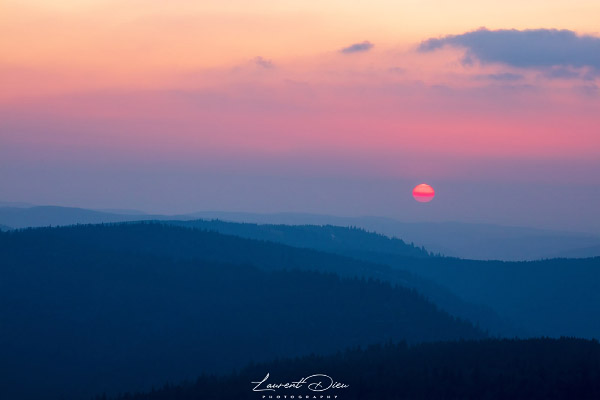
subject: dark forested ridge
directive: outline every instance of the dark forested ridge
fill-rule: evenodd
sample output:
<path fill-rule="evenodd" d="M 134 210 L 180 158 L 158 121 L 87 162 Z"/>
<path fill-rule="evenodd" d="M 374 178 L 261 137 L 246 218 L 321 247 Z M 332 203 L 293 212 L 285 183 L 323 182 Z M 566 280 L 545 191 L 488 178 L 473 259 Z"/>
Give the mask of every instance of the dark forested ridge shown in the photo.
<path fill-rule="evenodd" d="M 238 373 L 223 377 L 203 376 L 194 381 L 177 385 L 171 385 L 146 393 L 121 395 L 117 400 L 222 400 L 259 399 L 286 395 L 305 398 L 337 395 L 340 400 L 393 399 L 485 399 L 492 400 L 521 399 L 534 400 L 567 399 L 588 400 L 600 398 L 600 344 L 596 341 L 562 338 L 558 339 L 494 340 L 429 343 L 413 346 L 389 344 L 372 346 L 364 350 L 355 349 L 329 356 L 310 356 L 297 359 L 290 359 L 249 366 Z M 268 383 L 281 383 L 294 382 L 314 374 L 328 375 L 334 382 L 346 384 L 347 388 L 329 389 L 320 393 L 308 390 L 308 382 L 322 382 L 322 388 L 328 387 L 332 381 L 324 377 L 310 379 L 299 388 L 279 388 L 274 391 L 257 392 L 252 389 L 264 389 Z M 257 387 L 255 382 L 260 382 L 269 374 L 267 381 Z"/>
<path fill-rule="evenodd" d="M 383 255 L 375 261 L 400 268 L 436 282 L 448 288 L 465 300 L 490 307 L 500 315 L 508 318 L 522 328 L 525 335 L 532 336 L 573 336 L 591 338 L 600 338 L 600 320 L 597 316 L 600 309 L 600 257 L 584 259 L 555 259 L 521 262 L 480 261 L 451 258 L 431 258 L 417 261 L 412 259 Z"/>
<path fill-rule="evenodd" d="M 300 213 L 259 214 L 230 212 L 203 212 L 181 215 L 163 215 L 147 214 L 134 210 L 89 210 L 71 207 L 41 206 L 19 203 L 0 202 L 0 224 L 16 228 L 56 226 L 150 220 L 168 220 L 189 221 L 201 218 L 210 220 L 216 218 L 227 221 L 250 222 L 261 224 L 284 224 L 288 226 L 312 224 L 314 226 L 331 225 L 344 227 L 355 226 L 422 245 L 429 251 L 462 258 L 490 260 L 494 259 L 510 261 L 531 260 L 559 257 L 585 257 L 600 256 L 600 237 L 590 234 L 506 226 L 449 222 L 433 223 L 429 222 L 410 223 L 382 217 L 341 217 Z"/>
<path fill-rule="evenodd" d="M 3 231 L 7 231 L 11 229 L 11 228 L 5 225 L 1 225 L 0 223 L 0 232 Z"/>
<path fill-rule="evenodd" d="M 192 221 L 167 221 L 166 223 L 187 227 L 211 231 L 248 238 L 282 243 L 296 247 L 303 247 L 351 256 L 365 255 L 371 253 L 380 253 L 398 256 L 419 257 L 426 257 L 431 256 L 427 250 L 407 243 L 400 239 L 386 236 L 354 227 L 345 227 L 329 225 L 284 225 L 225 222 L 220 220 L 194 220 Z"/>
<path fill-rule="evenodd" d="M 292 247 L 262 240 L 252 240 L 237 236 L 223 235 L 198 229 L 191 229 L 153 222 L 131 222 L 133 223 L 98 225 L 93 227 L 74 226 L 51 229 L 44 228 L 23 230 L 18 237 L 22 240 L 31 240 L 45 243 L 53 248 L 70 247 L 72 242 L 82 245 L 94 244 L 98 249 L 135 252 L 184 259 L 200 259 L 235 264 L 251 264 L 264 269 L 274 269 L 291 268 L 335 273 L 341 276 L 373 278 L 416 289 L 441 308 L 456 316 L 476 322 L 484 329 L 498 333 L 518 334 L 490 309 L 466 302 L 442 286 L 412 273 L 368 260 L 359 260 L 355 255 L 350 258 L 305 248 Z M 371 235 L 375 237 L 374 241 L 383 243 L 389 247 L 402 249 L 401 242 L 390 242 L 387 238 L 372 234 L 359 234 L 360 237 Z M 387 253 L 361 252 L 375 259 L 381 255 L 395 255 L 391 251 Z M 298 236 L 303 236 L 305 231 L 300 231 Z M 354 246 L 359 244 L 354 240 Z"/>
<path fill-rule="evenodd" d="M 445 283 L 462 295 L 498 303 L 504 311 L 520 317 L 544 335 L 569 330 L 598 333 L 599 259 L 574 260 L 562 259 L 523 263 L 482 262 L 440 257 L 408 257 L 390 252 L 363 251 L 347 256 L 275 243 L 160 223 L 134 223 L 29 229 L 0 233 L 0 371 L 0 397 L 24 399 L 78 399 L 105 392 L 143 391 L 167 381 L 178 382 L 206 373 L 224 373 L 248 363 L 312 353 L 326 355 L 353 346 L 404 340 L 413 343 L 458 339 L 479 339 L 486 335 L 468 322 L 454 318 L 409 287 L 420 286 L 431 293 L 437 286 L 417 275 Z M 594 356 L 596 342 L 542 341 L 562 345 L 546 349 L 558 359 L 513 359 L 515 371 L 496 369 L 485 385 L 497 389 L 506 387 L 514 393 L 528 393 L 529 387 L 516 374 L 522 374 L 530 382 L 537 373 L 544 382 L 555 377 L 536 363 L 545 365 L 579 354 L 580 343 L 595 343 L 589 352 Z M 430 380 L 405 382 L 414 394 L 440 394 L 422 389 L 435 383 L 449 391 L 453 385 L 465 391 L 445 398 L 479 398 L 480 375 L 471 371 L 454 376 L 446 358 L 436 358 L 433 351 L 422 355 L 428 366 L 417 365 Z M 535 341 L 515 342 L 487 342 L 514 344 L 494 347 L 498 352 L 530 351 L 515 343 L 539 343 Z M 381 365 L 375 356 L 372 369 L 383 377 L 379 382 L 394 382 L 395 375 L 385 376 L 386 364 Z M 570 389 L 577 376 L 567 364 Z M 482 347 L 459 348 L 467 354 L 476 354 Z M 583 380 L 588 379 L 586 360 L 581 361 Z M 460 360 L 463 354 L 448 348 L 447 353 Z"/>
<path fill-rule="evenodd" d="M 568 254 L 572 257 L 581 257 L 600 256 L 600 251 L 590 254 L 589 251 L 579 252 L 581 248 L 589 248 L 600 245 L 600 238 L 597 234 L 547 230 L 524 227 L 476 223 L 446 222 L 411 222 L 382 217 L 369 216 L 359 217 L 345 217 L 300 213 L 286 213 L 260 214 L 232 212 L 200 212 L 189 215 L 187 219 L 219 219 L 228 221 L 251 222 L 260 224 L 315 225 L 355 226 L 422 245 L 428 250 L 450 256 L 470 259 L 516 261 L 552 258 L 560 254 Z"/>
<path fill-rule="evenodd" d="M 427 251 L 415 258 L 412 250 L 419 250 L 401 241 L 356 229 L 314 225 L 300 226 L 244 224 L 219 221 L 201 221 L 169 221 L 175 224 L 214 230 L 246 237 L 276 241 L 296 246 L 320 249 L 378 264 L 391 266 L 400 271 L 410 271 L 414 277 L 402 283 L 417 289 L 449 312 L 477 322 L 495 334 L 529 336 L 575 336 L 600 339 L 600 318 L 595 318 L 600 306 L 600 257 L 584 259 L 557 259 L 523 262 L 479 261 L 444 257 L 425 257 Z M 416 280 L 414 276 L 425 278 L 425 282 Z M 512 324 L 497 318 L 498 314 Z M 449 295 L 448 290 L 461 299 Z M 478 304 L 480 308 L 468 306 Z"/>
<path fill-rule="evenodd" d="M 191 379 L 203 372 L 226 372 L 250 362 L 312 353 L 329 354 L 347 347 L 394 340 L 406 340 L 411 343 L 462 338 L 483 338 L 484 334 L 467 322 L 459 320 L 438 309 L 415 291 L 371 279 L 340 277 L 330 272 L 344 268 L 358 272 L 366 265 L 357 260 L 269 243 L 156 224 L 127 224 L 123 225 L 31 229 L 0 234 L 0 318 L 2 325 L 0 332 L 1 365 L 0 390 L 4 398 L 33 399 L 78 399 L 106 391 L 147 390 L 161 382 Z M 309 269 L 328 269 L 330 273 L 320 273 Z"/>

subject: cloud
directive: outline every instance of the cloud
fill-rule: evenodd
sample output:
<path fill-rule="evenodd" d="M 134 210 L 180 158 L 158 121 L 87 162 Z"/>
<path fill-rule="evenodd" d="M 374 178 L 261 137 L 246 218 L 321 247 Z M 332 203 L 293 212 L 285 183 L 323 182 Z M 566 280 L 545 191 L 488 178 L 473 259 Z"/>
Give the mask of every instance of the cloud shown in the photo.
<path fill-rule="evenodd" d="M 597 85 L 593 84 L 587 84 L 589 85 L 584 85 L 577 88 L 579 92 L 587 96 L 592 97 L 597 97 L 600 93 L 600 89 Z"/>
<path fill-rule="evenodd" d="M 569 30 L 544 29 L 524 30 L 490 30 L 483 28 L 477 30 L 458 35 L 450 35 L 440 38 L 431 38 L 422 42 L 418 48 L 419 52 L 430 52 L 448 46 L 467 49 L 463 62 L 469 64 L 478 59 L 482 63 L 500 63 L 519 68 L 551 68 L 556 67 L 587 68 L 600 71 L 600 37 L 581 35 Z"/>
<path fill-rule="evenodd" d="M 477 75 L 477 79 L 497 81 L 508 82 L 512 82 L 520 80 L 524 78 L 524 76 L 520 74 L 511 73 L 507 72 L 508 73 L 501 73 L 489 74 Z"/>
<path fill-rule="evenodd" d="M 402 74 L 406 73 L 406 69 L 401 67 L 392 67 L 388 69 L 388 71 L 397 74 Z"/>
<path fill-rule="evenodd" d="M 368 41 L 364 41 L 360 43 L 356 43 L 349 46 L 341 49 L 340 52 L 345 54 L 349 54 L 362 52 L 366 52 L 372 49 L 375 45 Z"/>
<path fill-rule="evenodd" d="M 266 59 L 261 56 L 257 56 L 254 60 L 255 64 L 263 68 L 267 69 L 271 69 L 275 67 L 274 63 L 270 60 Z"/>
<path fill-rule="evenodd" d="M 581 72 L 569 68 L 561 67 L 556 67 L 558 68 L 553 68 L 547 71 L 544 75 L 549 78 L 554 79 L 570 79 L 581 78 Z"/>
<path fill-rule="evenodd" d="M 556 67 L 545 70 L 543 73 L 543 76 L 550 79 L 581 79 L 587 81 L 593 81 L 600 72 L 600 71 L 589 70 L 585 70 L 563 67 Z"/>

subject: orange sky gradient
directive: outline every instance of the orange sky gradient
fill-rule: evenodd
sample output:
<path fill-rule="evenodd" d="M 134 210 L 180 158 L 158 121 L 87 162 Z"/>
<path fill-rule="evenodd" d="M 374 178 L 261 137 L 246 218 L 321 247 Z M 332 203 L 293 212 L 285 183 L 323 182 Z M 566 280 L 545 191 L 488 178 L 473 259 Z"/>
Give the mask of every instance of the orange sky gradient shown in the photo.
<path fill-rule="evenodd" d="M 454 151 L 467 154 L 597 157 L 598 140 L 595 130 L 599 98 L 582 93 L 583 82 L 543 79 L 536 71 L 522 71 L 523 80 L 514 86 L 477 78 L 486 75 L 515 72 L 515 68 L 499 65 L 461 65 L 461 49 L 448 49 L 423 55 L 414 50 L 425 38 L 462 33 L 481 26 L 500 28 L 555 27 L 593 35 L 600 4 L 594 1 L 505 1 L 501 2 L 391 1 L 360 2 L 248 1 L 206 2 L 178 1 L 25 1 L 3 1 L 0 22 L 0 104 L 9 115 L 22 114 L 23 121 L 31 118 L 108 124 L 117 129 L 85 134 L 90 145 L 117 140 L 124 146 L 160 146 L 171 145 L 226 148 L 244 148 L 276 152 L 315 147 L 366 148 L 373 151 L 399 147 L 413 151 Z M 55 142 L 74 140 L 60 131 L 48 136 L 15 137 L 3 130 L 3 141 Z M 375 43 L 373 50 L 363 54 L 339 54 L 341 48 L 364 39 Z M 150 120 L 158 122 L 148 131 L 134 128 Z M 159 128 L 171 124 L 179 128 L 168 133 Z M 258 57 L 268 63 L 266 67 L 257 64 Z"/>
<path fill-rule="evenodd" d="M 467 179 L 531 182 L 558 182 L 600 185 L 600 134 L 600 75 L 592 64 L 583 68 L 527 67 L 509 63 L 466 60 L 469 52 L 459 46 L 447 46 L 435 51 L 419 51 L 419 45 L 428 39 L 461 34 L 479 29 L 565 29 L 597 39 L 600 4 L 597 0 L 461 1 L 412 0 L 334 1 L 231 0 L 225 1 L 88 0 L 66 1 L 3 0 L 0 4 L 0 154 L 6 171 L 23 162 L 45 171 L 57 165 L 101 165 L 103 160 L 144 165 L 150 160 L 165 166 L 184 165 L 205 171 L 235 159 L 230 171 L 272 170 L 307 176 L 313 174 L 414 180 Z M 341 49 L 366 41 L 374 44 L 369 50 L 343 53 Z M 16 190 L 0 194 L 20 201 L 30 192 Z M 522 173 L 514 173 L 514 164 L 527 165 Z M 550 171 L 552 165 L 563 165 L 560 175 Z M 8 175 L 0 182 L 11 188 Z"/>

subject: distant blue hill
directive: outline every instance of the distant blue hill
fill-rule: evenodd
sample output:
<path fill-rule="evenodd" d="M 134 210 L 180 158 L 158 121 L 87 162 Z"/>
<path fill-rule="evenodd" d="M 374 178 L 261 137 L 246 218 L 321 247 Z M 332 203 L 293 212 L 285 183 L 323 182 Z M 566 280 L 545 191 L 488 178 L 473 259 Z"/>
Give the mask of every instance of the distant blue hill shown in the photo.
<path fill-rule="evenodd" d="M 555 253 L 552 258 L 568 258 L 591 257 L 597 257 L 600 253 L 600 245 L 595 246 L 560 251 Z"/>
<path fill-rule="evenodd" d="M 2 353 L 0 360 L 2 399 L 88 399 L 95 394 L 105 392 L 114 395 L 125 390 L 150 390 L 154 384 L 192 379 L 203 373 L 224 373 L 249 363 L 310 354 L 333 354 L 346 348 L 392 341 L 420 342 L 485 338 L 486 334 L 468 321 L 458 319 L 437 307 L 416 291 L 393 283 L 393 278 L 408 275 L 385 266 L 314 250 L 155 223 L 129 223 L 29 229 L 0 233 L 0 345 Z"/>
<path fill-rule="evenodd" d="M 79 208 L 45 206 L 27 207 L 3 207 L 0 202 L 0 224 L 15 228 L 66 225 L 81 223 L 94 223 L 151 220 L 175 220 L 216 219 L 227 221 L 265 224 L 354 226 L 401 239 L 408 244 L 413 243 L 418 247 L 424 246 L 428 251 L 454 257 L 484 260 L 501 260 L 508 261 L 531 260 L 565 256 L 574 258 L 596 256 L 600 256 L 600 236 L 584 233 L 577 233 L 518 227 L 510 227 L 487 224 L 471 224 L 455 222 L 439 222 L 407 223 L 388 218 L 376 217 L 359 217 L 353 218 L 311 214 L 292 213 L 263 214 L 227 212 L 204 212 L 182 215 L 156 215 L 126 210 L 96 211 Z"/>
<path fill-rule="evenodd" d="M 418 271 L 406 273 L 401 264 L 405 258 L 416 259 L 433 257 L 425 249 L 406 244 L 402 240 L 385 236 L 358 228 L 326 225 L 322 226 L 312 225 L 281 225 L 226 222 L 218 220 L 195 220 L 193 221 L 164 221 L 168 224 L 209 231 L 251 239 L 281 243 L 299 248 L 314 249 L 366 261 L 378 265 L 386 264 L 392 259 L 391 265 L 395 267 L 391 275 L 388 270 L 378 269 L 376 273 L 366 275 L 379 278 L 417 290 L 441 308 L 456 316 L 476 322 L 483 328 L 497 335 L 509 335 L 524 334 L 525 331 L 518 329 L 506 318 L 502 319 L 488 306 L 482 306 L 474 302 L 467 302 L 448 289 L 432 280 L 420 277 Z"/>
<path fill-rule="evenodd" d="M 0 207 L 8 207 L 27 208 L 34 207 L 35 205 L 29 203 L 23 202 L 14 202 L 0 201 Z"/>
<path fill-rule="evenodd" d="M 102 212 L 79 208 L 51 206 L 36 206 L 32 207 L 0 207 L 0 223 L 12 227 L 16 229 L 30 227 L 59 226 L 79 224 L 101 223 L 112 222 L 120 222 L 145 219 L 158 219 L 160 216 L 149 217 L 145 215 L 130 215 Z"/>
<path fill-rule="evenodd" d="M 559 231 L 532 228 L 455 222 L 404 222 L 382 217 L 343 217 L 313 214 L 289 213 L 262 214 L 227 212 L 200 212 L 189 215 L 194 217 L 208 219 L 217 218 L 225 221 L 296 225 L 313 224 L 318 225 L 355 226 L 392 237 L 400 238 L 408 243 L 414 243 L 418 246 L 424 246 L 428 251 L 454 257 L 481 260 L 496 260 L 511 261 L 534 260 L 555 257 L 564 253 L 574 258 L 584 258 L 592 256 L 600 256 L 600 232 L 596 234 Z"/>
<path fill-rule="evenodd" d="M 110 214 L 125 215 L 137 216 L 150 215 L 147 213 L 142 211 L 130 209 L 99 209 L 93 211 L 97 211 Z"/>
<path fill-rule="evenodd" d="M 600 337 L 600 324 L 592 316 L 595 309 L 600 309 L 600 281 L 600 258 L 584 260 L 558 260 L 554 262 L 520 263 L 485 262 L 427 257 L 410 253 L 421 250 L 404 242 L 361 230 L 330 226 L 287 226 L 226 223 L 222 221 L 184 221 L 197 215 L 175 217 L 147 215 L 128 216 L 87 210 L 56 207 L 37 207 L 28 209 L 0 208 L 0 223 L 13 227 L 83 223 L 117 222 L 150 219 L 166 221 L 170 217 L 169 223 L 217 231 L 244 237 L 283 243 L 297 247 L 313 248 L 395 268 L 399 272 L 394 281 L 416 289 L 448 312 L 477 322 L 495 334 L 543 334 L 551 336 L 574 335 L 589 337 Z M 445 233 L 451 240 L 471 240 L 475 243 L 482 242 L 490 248 L 500 250 L 508 240 L 501 236 L 513 232 L 527 236 L 532 230 L 462 224 L 446 224 Z M 254 215 L 255 219 L 276 219 L 288 223 L 304 221 L 308 223 L 329 222 L 357 226 L 359 219 L 290 214 L 280 215 Z M 373 218 L 382 231 L 405 225 L 393 220 Z M 550 232 L 549 237 L 553 239 L 544 246 L 557 242 L 552 252 L 569 251 L 571 244 L 562 251 L 559 233 Z M 460 234 L 461 229 L 467 230 L 481 227 L 480 237 L 476 240 L 477 229 L 468 234 Z M 253 218 L 252 215 L 228 214 L 228 218 Z M 583 255 L 594 255 L 597 248 L 589 247 Z M 574 254 L 582 254 L 581 245 L 575 247 Z M 453 226 L 458 228 L 454 233 L 448 230 Z M 504 232 L 494 236 L 490 232 Z M 555 317 L 560 309 L 560 318 Z M 216 213 L 208 213 L 211 218 Z"/>
<path fill-rule="evenodd" d="M 531 335 L 600 337 L 600 320 L 593 317 L 600 304 L 600 257 L 583 259 L 557 259 L 523 262 L 486 261 L 427 256 L 426 252 L 413 254 L 413 250 L 419 250 L 397 239 L 392 239 L 355 228 L 343 228 L 334 226 L 249 224 L 202 220 L 198 221 L 173 221 L 168 223 L 184 226 L 216 231 L 256 239 L 275 241 L 298 247 L 308 247 L 343 255 L 382 265 L 388 265 L 399 271 L 410 271 L 414 277 L 425 278 L 422 282 L 413 278 L 406 280 L 403 285 L 415 288 L 426 295 L 443 308 L 454 314 L 478 322 L 495 333 L 509 335 L 517 333 L 526 336 Z M 495 313 L 479 312 L 465 305 L 476 304 Z M 506 329 L 508 324 L 497 324 L 503 318 L 515 324 L 510 333 Z M 458 302 L 446 293 L 452 293 L 463 301 Z"/>
<path fill-rule="evenodd" d="M 365 253 L 381 253 L 412 257 L 427 257 L 431 256 L 425 248 L 417 247 L 413 244 L 408 244 L 397 238 L 393 238 L 373 232 L 368 232 L 362 228 L 327 225 L 296 225 L 243 223 L 227 222 L 219 220 L 195 220 L 191 221 L 168 221 L 169 224 L 217 232 L 249 238 L 277 242 L 297 247 L 309 248 L 353 256 L 359 256 Z"/>

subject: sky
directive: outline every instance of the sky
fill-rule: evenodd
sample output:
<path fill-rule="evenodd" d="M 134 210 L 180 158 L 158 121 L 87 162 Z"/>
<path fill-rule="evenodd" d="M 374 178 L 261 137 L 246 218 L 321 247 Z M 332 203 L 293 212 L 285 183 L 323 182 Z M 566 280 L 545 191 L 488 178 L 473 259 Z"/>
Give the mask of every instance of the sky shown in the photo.
<path fill-rule="evenodd" d="M 0 9 L 0 200 L 92 208 L 129 208 L 158 213 L 181 213 L 198 211 L 305 212 L 350 216 L 375 215 L 410 221 L 452 221 L 492 223 L 600 233 L 600 34 L 597 22 L 600 3 L 594 0 L 470 1 L 304 1 L 76 0 L 1 0 Z M 428 204 L 413 201 L 412 188 L 421 182 L 433 185 L 437 196 Z"/>

